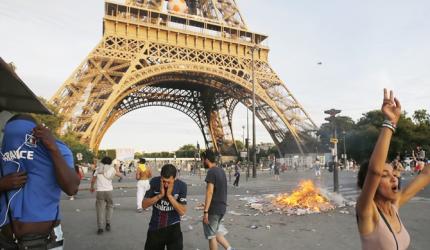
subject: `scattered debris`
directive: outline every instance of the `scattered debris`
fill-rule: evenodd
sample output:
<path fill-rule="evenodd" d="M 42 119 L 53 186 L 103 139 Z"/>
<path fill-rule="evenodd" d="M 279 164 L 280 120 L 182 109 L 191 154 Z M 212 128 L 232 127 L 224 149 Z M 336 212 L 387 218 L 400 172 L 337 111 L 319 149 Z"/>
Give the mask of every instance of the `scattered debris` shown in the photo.
<path fill-rule="evenodd" d="M 239 213 L 234 211 L 235 210 L 230 210 L 232 211 L 228 211 L 228 214 L 240 216 L 244 214 L 243 213 Z"/>
<path fill-rule="evenodd" d="M 198 210 L 203 210 L 204 208 L 204 203 L 201 203 L 199 204 L 193 209 Z"/>

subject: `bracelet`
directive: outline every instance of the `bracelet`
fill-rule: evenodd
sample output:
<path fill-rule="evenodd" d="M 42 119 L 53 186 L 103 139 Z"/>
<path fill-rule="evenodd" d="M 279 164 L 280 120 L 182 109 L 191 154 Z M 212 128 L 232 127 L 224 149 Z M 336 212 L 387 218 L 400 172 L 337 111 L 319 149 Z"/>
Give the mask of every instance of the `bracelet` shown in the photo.
<path fill-rule="evenodd" d="M 204 211 L 204 214 L 207 214 L 208 212 L 209 211 Z"/>
<path fill-rule="evenodd" d="M 391 129 L 394 134 L 396 130 L 396 125 L 390 121 L 388 120 L 384 120 L 384 121 L 381 126 L 384 127 L 386 127 L 390 129 L 390 131 Z"/>

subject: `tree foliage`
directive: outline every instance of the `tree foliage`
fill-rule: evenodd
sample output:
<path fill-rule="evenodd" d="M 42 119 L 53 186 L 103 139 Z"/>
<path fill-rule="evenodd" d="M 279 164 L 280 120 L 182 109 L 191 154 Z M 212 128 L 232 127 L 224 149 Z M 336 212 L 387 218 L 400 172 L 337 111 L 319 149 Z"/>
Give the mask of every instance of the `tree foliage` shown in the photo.
<path fill-rule="evenodd" d="M 338 149 L 339 154 L 343 153 L 343 148 L 344 138 L 348 158 L 352 158 L 359 162 L 369 159 L 379 134 L 381 125 L 384 120 L 384 117 L 381 111 L 375 110 L 366 113 L 355 123 L 350 117 L 337 117 L 336 120 L 337 135 L 339 140 Z M 398 155 L 402 157 L 411 155 L 411 151 L 418 146 L 422 146 L 428 153 L 430 149 L 430 117 L 426 110 L 416 110 L 412 117 L 407 117 L 406 113 L 402 114 L 398 123 L 396 132 L 391 141 L 388 160 L 392 159 Z M 325 123 L 321 127 L 317 134 L 320 136 L 320 147 L 327 148 L 333 145 L 328 141 L 333 132 L 333 128 L 331 124 Z"/>

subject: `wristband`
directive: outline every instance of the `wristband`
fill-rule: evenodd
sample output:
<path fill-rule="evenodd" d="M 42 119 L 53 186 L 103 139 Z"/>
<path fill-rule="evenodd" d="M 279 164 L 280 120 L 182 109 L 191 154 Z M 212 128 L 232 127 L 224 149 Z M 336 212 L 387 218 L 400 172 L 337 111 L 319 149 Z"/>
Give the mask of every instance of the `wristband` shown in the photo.
<path fill-rule="evenodd" d="M 391 129 L 394 134 L 396 130 L 396 125 L 390 121 L 388 120 L 384 120 L 384 121 L 381 126 L 384 127 L 386 127 L 390 129 L 390 131 Z"/>
<path fill-rule="evenodd" d="M 204 211 L 204 214 L 207 214 L 208 212 L 209 211 Z"/>

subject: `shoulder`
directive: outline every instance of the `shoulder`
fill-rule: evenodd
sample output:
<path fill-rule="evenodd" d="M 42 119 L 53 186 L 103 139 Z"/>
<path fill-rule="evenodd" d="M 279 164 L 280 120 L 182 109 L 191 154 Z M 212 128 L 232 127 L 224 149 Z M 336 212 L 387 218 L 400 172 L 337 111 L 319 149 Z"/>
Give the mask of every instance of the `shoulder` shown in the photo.
<path fill-rule="evenodd" d="M 185 182 L 181 180 L 175 180 L 175 183 L 181 188 L 186 188 L 187 186 Z"/>
<path fill-rule="evenodd" d="M 159 185 L 161 181 L 161 177 L 157 176 L 158 177 L 155 177 L 150 180 L 150 184 L 151 186 L 154 185 Z"/>

